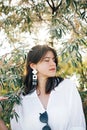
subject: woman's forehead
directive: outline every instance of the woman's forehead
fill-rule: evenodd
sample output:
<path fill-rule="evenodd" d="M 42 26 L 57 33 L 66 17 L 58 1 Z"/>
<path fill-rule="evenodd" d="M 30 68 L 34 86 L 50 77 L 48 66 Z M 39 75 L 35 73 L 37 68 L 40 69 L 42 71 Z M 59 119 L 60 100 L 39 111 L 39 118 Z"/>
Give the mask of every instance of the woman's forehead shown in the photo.
<path fill-rule="evenodd" d="M 55 58 L 54 53 L 52 51 L 48 51 L 41 59 L 42 60 L 48 58 Z"/>

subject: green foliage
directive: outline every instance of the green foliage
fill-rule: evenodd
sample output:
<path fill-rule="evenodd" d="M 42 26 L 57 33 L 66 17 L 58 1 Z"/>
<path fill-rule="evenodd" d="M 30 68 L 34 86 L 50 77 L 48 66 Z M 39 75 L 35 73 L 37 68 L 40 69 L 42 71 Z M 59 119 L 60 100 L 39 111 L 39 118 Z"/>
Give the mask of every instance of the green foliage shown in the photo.
<path fill-rule="evenodd" d="M 86 125 L 87 123 L 87 91 L 79 91 L 80 94 L 82 98 L 83 103 L 83 107 L 86 120 Z"/>
<path fill-rule="evenodd" d="M 4 95 L 4 96 L 8 97 L 8 100 L 2 101 L 1 100 L 0 105 L 2 108 L 1 118 L 8 124 L 10 123 L 10 117 L 11 119 L 14 115 L 17 119 L 18 116 L 16 112 L 12 110 L 13 108 L 14 103 L 20 104 L 20 100 L 21 100 L 18 94 L 14 92 L 10 92 Z"/>
<path fill-rule="evenodd" d="M 14 113 L 16 112 L 12 110 L 14 103 L 20 104 L 20 99 L 21 101 L 19 94 L 20 96 L 20 92 L 22 92 L 23 87 L 22 83 L 23 85 L 23 71 L 25 58 L 25 54 L 24 51 L 18 50 L 14 50 L 12 53 L 2 57 L 2 59 L 0 56 L 0 58 L 2 61 L 0 65 L 0 95 L 2 95 L 8 97 L 8 99 L 4 101 L 2 101 L 1 100 L 0 105 L 2 108 L 1 118 L 5 121 L 9 128 L 10 128 L 9 124 L 10 122 L 10 118 L 12 118 L 14 114 L 16 118 L 18 117 L 17 113 Z"/>

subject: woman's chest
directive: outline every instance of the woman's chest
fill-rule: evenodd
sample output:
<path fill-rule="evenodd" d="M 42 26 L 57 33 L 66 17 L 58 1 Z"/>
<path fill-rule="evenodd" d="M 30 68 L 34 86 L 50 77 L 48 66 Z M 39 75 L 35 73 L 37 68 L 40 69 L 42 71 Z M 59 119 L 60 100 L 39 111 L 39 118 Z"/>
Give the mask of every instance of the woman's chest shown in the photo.
<path fill-rule="evenodd" d="M 67 127 L 67 125 L 69 118 L 69 107 L 67 102 L 66 99 L 62 98 L 58 98 L 58 95 L 56 98 L 56 95 L 51 97 L 50 98 L 47 105 L 48 121 L 49 124 L 52 129 L 53 130 L 63 130 L 63 128 Z M 26 103 L 23 104 L 23 109 L 22 107 L 23 113 L 23 121 L 25 125 L 24 128 L 25 126 L 26 130 L 30 129 L 33 130 L 41 130 L 42 128 L 45 124 L 40 122 L 39 117 L 40 117 L 40 113 L 43 113 L 45 110 L 43 106 L 43 105 L 39 99 L 35 98 L 36 99 L 32 99 L 31 103 L 30 101 Z"/>

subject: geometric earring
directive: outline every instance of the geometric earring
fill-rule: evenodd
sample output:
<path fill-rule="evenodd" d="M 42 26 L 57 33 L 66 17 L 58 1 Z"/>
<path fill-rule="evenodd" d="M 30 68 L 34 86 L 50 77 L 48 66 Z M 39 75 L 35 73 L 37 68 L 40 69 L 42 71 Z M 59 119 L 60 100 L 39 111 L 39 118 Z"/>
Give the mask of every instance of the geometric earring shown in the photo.
<path fill-rule="evenodd" d="M 34 69 L 32 72 L 32 85 L 35 86 L 37 85 L 37 71 Z"/>

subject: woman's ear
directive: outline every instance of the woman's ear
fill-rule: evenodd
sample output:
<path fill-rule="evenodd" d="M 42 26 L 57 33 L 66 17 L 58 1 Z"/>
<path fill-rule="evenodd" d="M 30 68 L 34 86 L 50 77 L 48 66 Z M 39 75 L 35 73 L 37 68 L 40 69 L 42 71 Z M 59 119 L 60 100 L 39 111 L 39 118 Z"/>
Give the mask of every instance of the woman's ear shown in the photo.
<path fill-rule="evenodd" d="M 36 69 L 36 64 L 32 63 L 30 63 L 30 67 L 33 69 Z"/>

